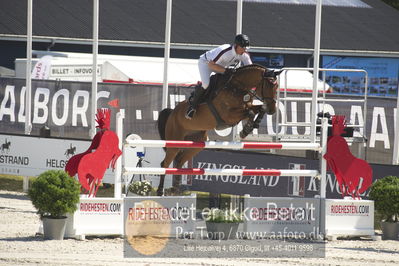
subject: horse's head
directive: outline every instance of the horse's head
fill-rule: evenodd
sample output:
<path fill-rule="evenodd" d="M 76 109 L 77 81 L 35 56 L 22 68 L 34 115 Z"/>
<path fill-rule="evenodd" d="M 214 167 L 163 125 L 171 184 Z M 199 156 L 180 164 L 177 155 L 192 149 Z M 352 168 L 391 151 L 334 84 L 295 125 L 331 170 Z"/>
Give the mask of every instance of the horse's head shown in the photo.
<path fill-rule="evenodd" d="M 270 115 L 275 113 L 276 111 L 276 100 L 275 100 L 278 87 L 277 76 L 282 72 L 280 71 L 269 70 L 265 69 L 265 70 L 262 74 L 262 78 L 260 86 L 257 87 L 257 94 L 262 100 L 266 105 L 266 113 Z"/>
<path fill-rule="evenodd" d="M 275 100 L 278 88 L 277 77 L 282 71 L 267 70 L 269 69 L 259 65 L 254 64 L 252 65 L 248 65 L 238 68 L 235 74 L 230 80 L 233 88 L 237 88 L 239 91 L 243 91 L 248 92 L 254 87 L 256 87 L 256 98 L 260 100 L 265 103 L 266 107 L 266 114 L 274 114 L 276 111 L 276 100 Z"/>

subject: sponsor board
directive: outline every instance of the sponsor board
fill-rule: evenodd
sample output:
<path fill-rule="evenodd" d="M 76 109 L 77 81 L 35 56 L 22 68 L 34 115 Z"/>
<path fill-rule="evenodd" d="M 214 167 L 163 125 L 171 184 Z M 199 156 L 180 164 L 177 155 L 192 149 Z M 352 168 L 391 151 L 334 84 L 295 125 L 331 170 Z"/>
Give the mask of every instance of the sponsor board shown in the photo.
<path fill-rule="evenodd" d="M 326 235 L 374 235 L 374 201 L 367 200 L 325 199 L 325 227 Z"/>
<path fill-rule="evenodd" d="M 91 106 L 90 102 L 91 82 L 78 82 L 33 80 L 32 85 L 32 114 L 33 134 L 38 134 L 41 127 L 45 124 L 51 129 L 52 136 L 75 138 L 87 138 L 91 123 L 90 118 Z M 367 123 L 367 128 L 355 130 L 354 137 L 364 137 L 368 140 L 366 144 L 366 156 L 369 162 L 385 164 L 392 161 L 392 153 L 394 137 L 396 133 L 395 117 L 396 113 L 396 97 L 368 97 L 367 102 L 366 118 L 364 115 L 364 104 L 343 102 L 339 101 L 317 105 L 318 110 L 323 110 L 332 114 L 345 115 L 349 124 L 356 125 Z M 120 107 L 125 109 L 127 118 L 124 122 L 125 132 L 138 134 L 144 139 L 158 139 L 159 135 L 154 125 L 162 105 L 162 86 L 154 85 L 122 84 L 115 84 L 99 83 L 97 104 L 99 108 L 106 107 L 110 100 L 119 99 Z M 0 132 L 15 134 L 20 134 L 24 133 L 25 113 L 25 80 L 0 78 Z M 286 104 L 280 102 L 278 108 L 281 117 L 286 117 L 286 122 L 310 122 L 311 103 L 301 101 L 293 101 Z M 185 100 L 191 92 L 191 88 L 181 87 L 171 87 L 169 97 L 170 107 L 174 108 L 178 102 Z M 254 130 L 254 134 L 260 134 L 275 135 L 275 116 L 267 115 L 261 122 L 259 129 Z M 292 134 L 300 137 L 310 132 L 310 128 L 295 126 L 290 127 L 282 126 L 278 134 Z M 232 140 L 232 128 L 219 131 L 210 131 L 210 140 Z M 305 93 L 289 93 L 293 97 L 310 97 Z M 328 95 L 333 99 L 347 99 L 349 96 L 335 95 Z M 360 96 L 352 95 L 352 99 L 364 99 Z M 238 132 L 242 126 L 240 122 Z M 112 127 L 116 123 L 112 121 Z"/>
<path fill-rule="evenodd" d="M 178 238 L 192 236 L 195 230 L 196 210 L 196 195 L 185 197 L 176 196 L 162 197 L 126 197 L 124 200 L 124 209 L 125 213 L 124 218 L 125 234 L 129 237 L 148 235 L 160 235 Z"/>
<path fill-rule="evenodd" d="M 239 195 L 248 194 L 253 197 L 304 197 L 311 198 L 320 194 L 320 180 L 314 177 L 294 178 L 290 177 L 262 176 L 245 176 L 241 177 L 237 176 L 206 176 L 192 175 L 189 179 L 193 181 L 190 186 L 190 190 Z M 204 150 L 195 157 L 193 161 L 193 167 L 200 167 L 216 169 L 286 169 L 298 168 L 303 169 L 319 169 L 319 160 L 314 160 L 305 158 L 252 152 Z M 326 197 L 334 199 L 342 198 L 340 188 L 335 176 L 332 172 L 328 171 L 326 177 Z M 397 175 L 398 170 L 398 166 L 392 165 L 370 164 L 373 170 L 373 182 L 385 176 L 392 175 Z M 367 198 L 369 189 L 360 195 L 363 198 Z"/>
<path fill-rule="evenodd" d="M 244 200 L 244 211 L 245 215 L 244 224 L 244 234 L 246 233 L 248 237 L 254 239 L 258 238 L 297 239 L 315 238 L 319 237 L 320 230 L 319 226 L 320 210 L 320 199 L 316 198 L 310 198 L 306 199 L 300 198 L 285 198 L 263 197 L 246 197 Z"/>
<path fill-rule="evenodd" d="M 24 176 L 36 176 L 47 170 L 64 170 L 69 158 L 77 154 L 85 152 L 90 147 L 91 141 L 67 139 L 43 138 L 28 136 L 22 136 L 6 135 L 0 134 L 0 174 Z M 108 168 L 102 182 L 109 183 L 114 183 L 114 173 Z"/>
<path fill-rule="evenodd" d="M 128 197 L 124 198 L 124 220 L 123 224 L 124 236 L 124 255 L 128 257 L 143 257 L 154 256 L 167 257 L 170 248 L 174 246 L 173 240 L 188 239 L 194 239 L 196 214 L 196 195 L 190 196 L 152 197 Z M 178 250 L 183 249 L 179 246 Z"/>
<path fill-rule="evenodd" d="M 290 197 L 294 196 L 303 197 L 313 197 L 319 194 L 319 180 L 314 177 L 304 177 L 296 179 L 292 177 L 270 176 L 219 176 L 193 175 L 191 189 L 199 191 L 205 191 L 215 193 L 223 193 L 239 195 L 243 195 L 248 194 L 253 197 Z M 194 167 L 216 169 L 292 169 L 296 168 L 307 169 L 318 169 L 320 163 L 316 160 L 304 160 L 300 158 L 248 152 L 220 151 L 205 150 L 198 154 L 194 159 Z M 335 182 L 333 176 L 330 184 Z"/>
<path fill-rule="evenodd" d="M 195 197 L 135 197 L 131 198 L 125 198 L 124 217 L 125 236 L 124 240 L 124 257 L 145 258 L 153 257 L 158 258 L 235 258 L 244 257 L 248 258 L 281 257 L 325 257 L 325 242 L 312 242 L 308 240 L 292 242 L 287 239 L 290 235 L 283 237 L 278 236 L 273 239 L 251 239 L 240 229 L 235 233 L 229 234 L 227 239 L 223 237 L 227 231 L 221 230 L 205 230 L 209 227 L 205 221 L 213 209 L 204 208 L 195 214 Z M 239 208 L 231 211 L 229 215 L 240 215 Z M 195 216 L 202 216 L 197 222 L 197 228 L 193 227 Z M 313 209 L 308 208 L 308 216 L 313 214 Z M 222 227 L 230 223 L 221 223 Z M 215 239 L 215 235 L 221 236 Z"/>
<path fill-rule="evenodd" d="M 66 232 L 66 236 L 71 237 L 82 235 L 108 235 L 112 234 L 117 235 L 123 235 L 123 199 L 113 198 L 89 198 L 82 196 L 78 204 L 78 208 L 73 215 L 69 215 Z"/>

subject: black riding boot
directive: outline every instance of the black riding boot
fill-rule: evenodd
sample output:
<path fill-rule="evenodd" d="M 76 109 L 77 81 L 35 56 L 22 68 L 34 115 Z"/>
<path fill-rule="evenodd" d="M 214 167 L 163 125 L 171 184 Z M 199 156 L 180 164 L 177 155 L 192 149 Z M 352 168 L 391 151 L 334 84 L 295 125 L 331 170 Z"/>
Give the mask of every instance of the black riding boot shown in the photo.
<path fill-rule="evenodd" d="M 202 96 L 205 94 L 206 90 L 201 86 L 197 86 L 195 89 L 194 94 L 192 98 L 190 98 L 189 103 L 190 104 L 186 113 L 185 118 L 191 120 L 194 115 L 196 111 L 196 109 L 202 99 Z"/>

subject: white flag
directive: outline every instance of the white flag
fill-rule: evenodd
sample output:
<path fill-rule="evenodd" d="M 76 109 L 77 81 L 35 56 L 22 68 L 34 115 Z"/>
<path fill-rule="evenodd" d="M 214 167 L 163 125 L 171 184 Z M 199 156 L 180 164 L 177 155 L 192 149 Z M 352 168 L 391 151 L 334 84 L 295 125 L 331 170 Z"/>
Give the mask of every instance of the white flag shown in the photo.
<path fill-rule="evenodd" d="M 32 71 L 32 79 L 47 79 L 49 78 L 51 65 L 52 56 L 47 55 L 40 58 L 40 59 L 35 65 Z"/>

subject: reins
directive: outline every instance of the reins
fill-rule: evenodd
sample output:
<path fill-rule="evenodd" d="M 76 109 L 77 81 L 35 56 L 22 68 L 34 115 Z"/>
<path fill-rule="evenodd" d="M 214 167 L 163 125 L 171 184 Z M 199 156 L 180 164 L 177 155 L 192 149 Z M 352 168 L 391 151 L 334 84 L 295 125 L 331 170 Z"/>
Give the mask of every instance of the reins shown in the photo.
<path fill-rule="evenodd" d="M 263 90 L 265 85 L 265 79 L 268 79 L 264 77 L 262 73 L 262 77 L 260 82 L 261 84 L 260 90 L 261 88 L 261 97 L 260 97 L 256 94 L 256 90 L 249 89 L 247 90 L 245 89 L 245 85 L 242 81 L 238 80 L 234 80 L 235 83 L 238 83 L 239 86 L 234 86 L 231 88 L 229 88 L 233 79 L 234 74 L 232 74 L 226 83 L 225 88 L 235 94 L 240 95 L 247 93 L 251 95 L 254 98 L 264 103 L 265 100 L 275 100 L 274 97 L 265 97 L 264 94 Z M 254 87 L 258 89 L 258 85 Z"/>

